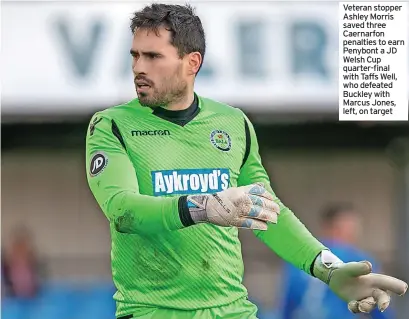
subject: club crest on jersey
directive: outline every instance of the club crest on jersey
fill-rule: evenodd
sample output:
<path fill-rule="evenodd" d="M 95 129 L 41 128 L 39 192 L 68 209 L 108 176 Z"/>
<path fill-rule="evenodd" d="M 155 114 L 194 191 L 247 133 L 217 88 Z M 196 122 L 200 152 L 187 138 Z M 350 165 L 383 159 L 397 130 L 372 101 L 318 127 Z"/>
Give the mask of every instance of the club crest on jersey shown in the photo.
<path fill-rule="evenodd" d="M 90 174 L 92 177 L 96 176 L 102 172 L 104 170 L 108 163 L 108 159 L 106 155 L 102 152 L 97 152 L 92 156 L 90 164 Z"/>
<path fill-rule="evenodd" d="M 210 140 L 213 145 L 218 149 L 225 152 L 229 151 L 231 148 L 231 139 L 228 133 L 222 130 L 213 130 L 210 135 Z"/>
<path fill-rule="evenodd" d="M 152 171 L 151 173 L 154 196 L 161 196 L 175 194 L 185 194 L 212 193 L 219 192 L 228 188 L 230 177 L 229 169 L 225 168 L 211 168 L 209 169 L 191 169 L 169 170 Z"/>

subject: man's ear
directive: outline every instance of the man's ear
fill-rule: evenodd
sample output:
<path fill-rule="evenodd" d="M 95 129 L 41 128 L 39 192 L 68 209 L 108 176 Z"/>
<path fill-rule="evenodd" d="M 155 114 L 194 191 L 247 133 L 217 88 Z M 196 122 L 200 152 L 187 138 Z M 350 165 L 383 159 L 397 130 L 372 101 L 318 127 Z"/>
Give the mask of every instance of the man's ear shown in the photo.
<path fill-rule="evenodd" d="M 201 54 L 198 52 L 193 52 L 187 55 L 189 68 L 188 69 L 189 75 L 196 75 L 198 72 L 202 63 L 202 59 L 203 61 Z"/>

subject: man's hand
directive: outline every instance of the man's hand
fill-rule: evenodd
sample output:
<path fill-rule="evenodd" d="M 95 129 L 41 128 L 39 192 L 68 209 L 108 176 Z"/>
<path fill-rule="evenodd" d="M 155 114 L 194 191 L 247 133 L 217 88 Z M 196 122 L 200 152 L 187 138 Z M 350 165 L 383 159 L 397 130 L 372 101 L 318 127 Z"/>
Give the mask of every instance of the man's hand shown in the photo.
<path fill-rule="evenodd" d="M 196 223 L 206 222 L 225 227 L 233 226 L 243 228 L 263 230 L 267 230 L 267 222 L 276 223 L 280 209 L 278 205 L 274 202 L 271 194 L 260 184 L 253 184 L 248 186 L 234 187 L 228 189 L 211 195 L 191 195 L 187 197 L 187 202 L 192 219 Z"/>
<path fill-rule="evenodd" d="M 323 251 L 317 258 L 314 264 L 314 276 L 326 283 L 335 294 L 348 303 L 349 310 L 354 313 L 369 313 L 377 306 L 382 313 L 390 304 L 390 292 L 394 293 L 401 296 L 405 293 L 408 287 L 407 283 L 396 278 L 385 275 L 372 273 L 372 266 L 370 262 L 366 261 L 344 263 L 329 251 Z"/>

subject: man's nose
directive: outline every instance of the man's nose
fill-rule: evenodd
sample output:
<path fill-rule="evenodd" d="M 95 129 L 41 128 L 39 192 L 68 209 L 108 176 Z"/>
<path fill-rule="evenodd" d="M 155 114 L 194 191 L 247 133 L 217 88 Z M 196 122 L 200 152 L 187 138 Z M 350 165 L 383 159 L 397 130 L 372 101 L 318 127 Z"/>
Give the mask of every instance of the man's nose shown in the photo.
<path fill-rule="evenodd" d="M 146 65 L 143 60 L 144 59 L 138 58 L 140 59 L 134 59 L 133 64 L 133 71 L 135 75 L 144 74 L 148 73 L 146 71 Z"/>

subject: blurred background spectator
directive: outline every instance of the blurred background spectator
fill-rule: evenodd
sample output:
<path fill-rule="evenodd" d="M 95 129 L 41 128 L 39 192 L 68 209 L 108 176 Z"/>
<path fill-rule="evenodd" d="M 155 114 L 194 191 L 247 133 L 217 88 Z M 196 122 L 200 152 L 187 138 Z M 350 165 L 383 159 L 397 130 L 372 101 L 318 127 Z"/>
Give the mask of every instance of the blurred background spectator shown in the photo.
<path fill-rule="evenodd" d="M 7 296 L 26 298 L 35 298 L 39 291 L 41 282 L 41 270 L 40 259 L 38 258 L 36 250 L 34 246 L 34 239 L 28 228 L 21 226 L 14 230 L 9 247 L 6 247 L 2 259 L 3 278 L 5 287 L 5 292 Z"/>
<path fill-rule="evenodd" d="M 88 123 L 93 112 L 135 98 L 131 68 L 129 19 L 132 13 L 146 4 L 142 2 L 100 1 L 63 2 L 57 1 L 2 2 L 1 15 L 2 103 L 2 159 L 1 163 L 2 195 L 2 283 L 7 289 L 1 308 L 3 319 L 114 319 L 113 288 L 110 267 L 110 237 L 108 224 L 88 188 L 85 175 L 84 144 Z M 270 175 L 275 192 L 299 217 L 314 234 L 333 238 L 328 230 L 336 229 L 337 239 L 347 228 L 350 239 L 358 222 L 354 214 L 341 214 L 324 227 L 318 212 L 323 204 L 348 199 L 359 214 L 362 236 L 355 242 L 341 244 L 339 239 L 331 244 L 348 258 L 352 252 L 365 251 L 382 265 L 382 271 L 409 281 L 409 127 L 407 122 L 338 122 L 338 2 L 248 2 L 194 2 L 207 33 L 207 53 L 196 83 L 196 93 L 242 108 L 253 122 L 258 136 L 263 163 Z M 251 298 L 260 307 L 260 319 L 280 317 L 279 295 L 282 272 L 282 261 L 250 232 L 240 231 L 245 268 L 244 282 Z M 409 312 L 409 300 L 407 296 L 391 300 L 397 319 L 406 319 Z M 12 248 L 18 225 L 24 225 L 31 234 L 18 248 Z M 310 298 L 312 307 L 320 302 L 319 293 Z M 13 297 L 13 294 L 33 296 L 29 298 Z M 319 319 L 318 314 L 309 318 Z"/>

